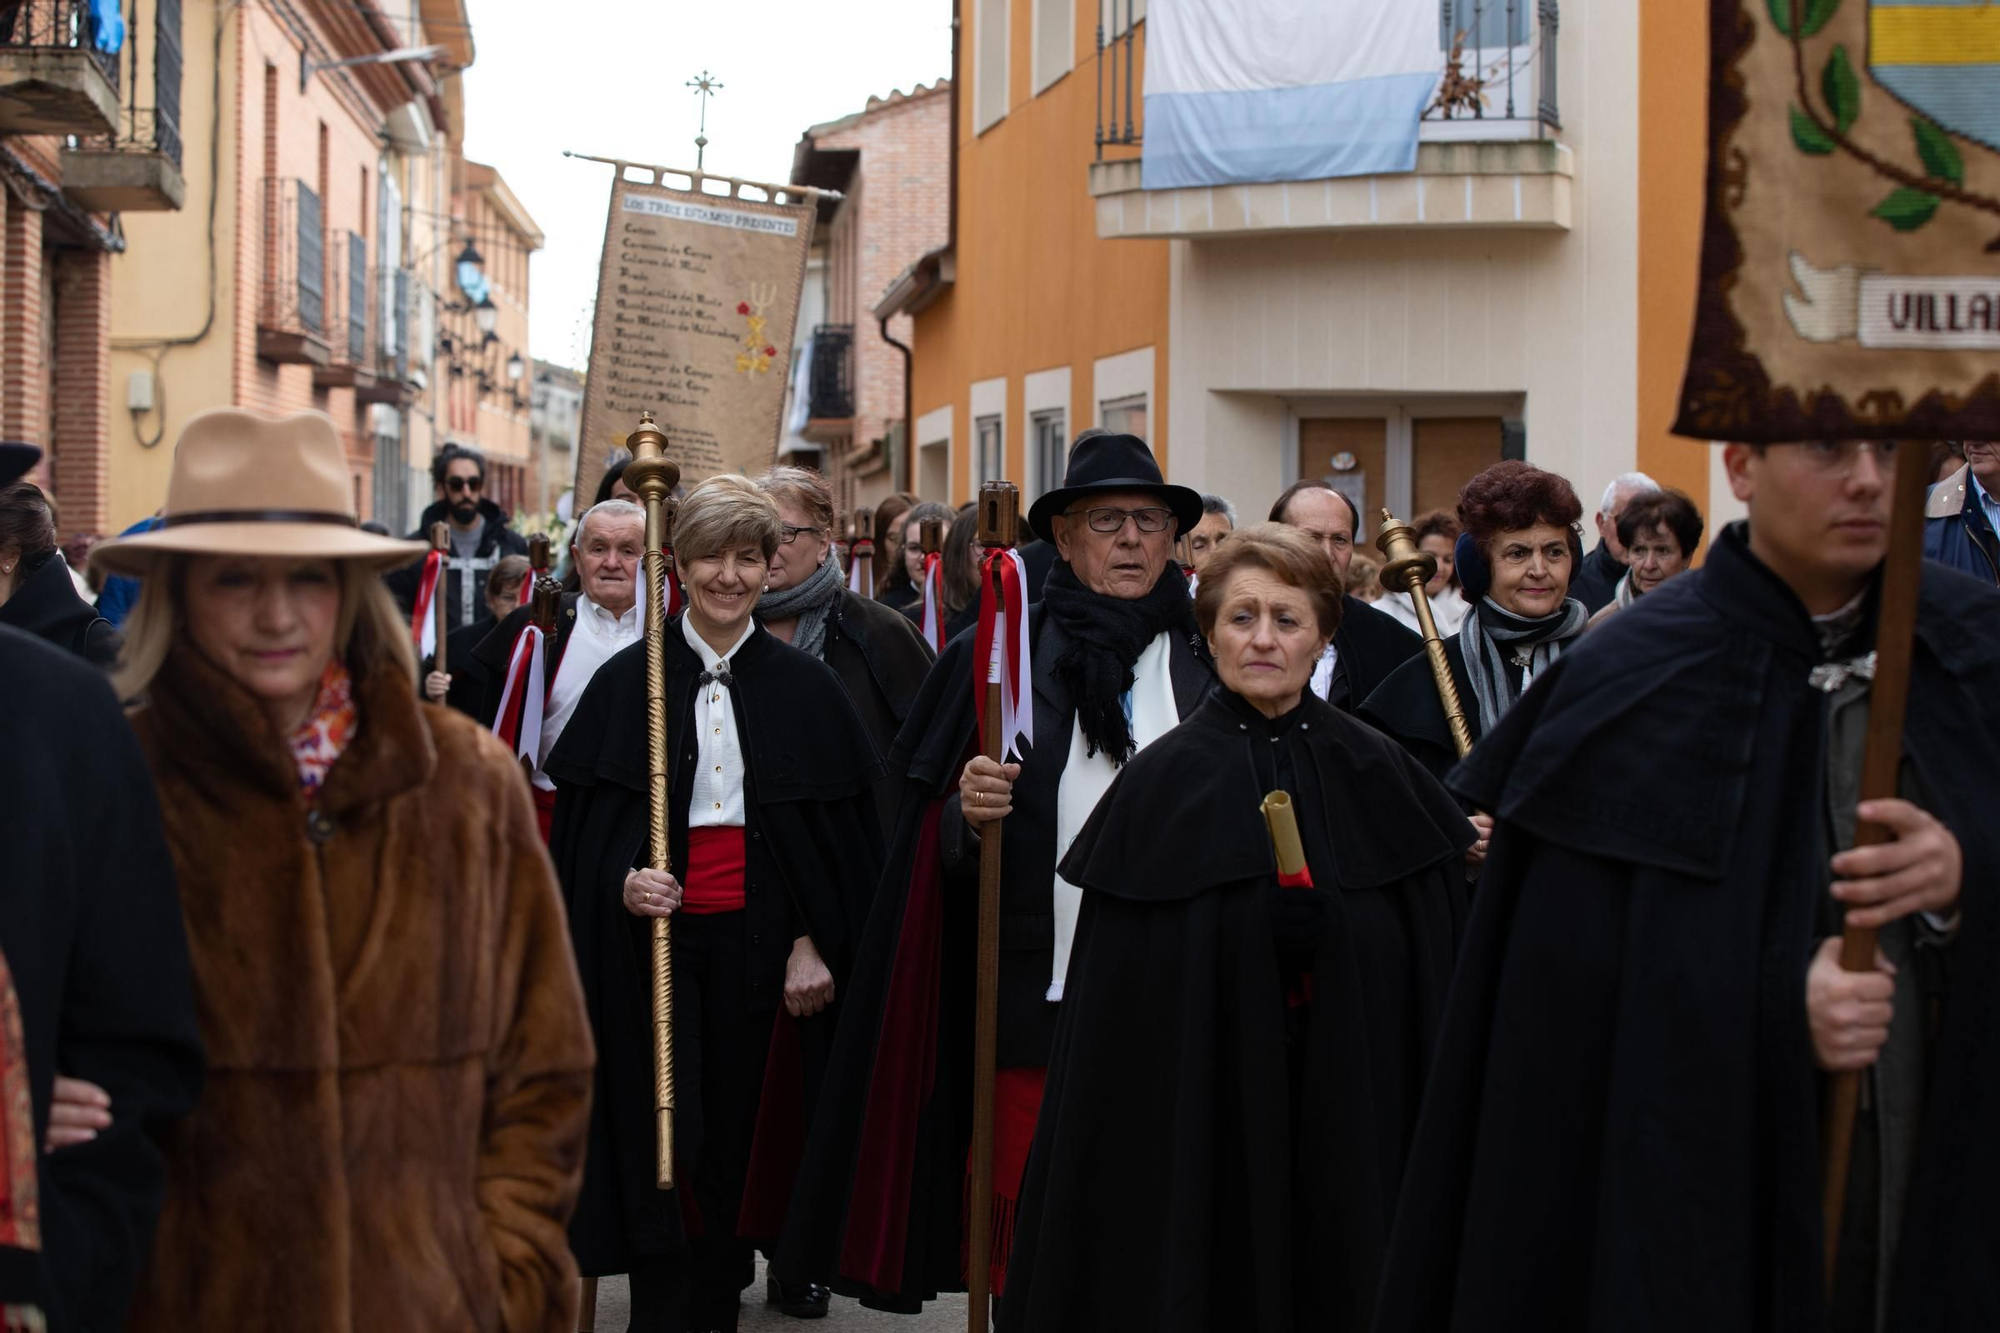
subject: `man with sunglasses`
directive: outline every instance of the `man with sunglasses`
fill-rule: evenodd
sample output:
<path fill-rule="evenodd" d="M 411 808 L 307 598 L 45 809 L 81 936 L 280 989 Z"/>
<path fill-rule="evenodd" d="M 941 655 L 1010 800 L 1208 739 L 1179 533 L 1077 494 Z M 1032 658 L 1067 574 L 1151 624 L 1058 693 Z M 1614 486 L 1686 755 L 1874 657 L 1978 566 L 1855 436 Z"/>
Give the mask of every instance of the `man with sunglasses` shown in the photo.
<path fill-rule="evenodd" d="M 1896 797 L 1859 802 L 1895 472 L 1924 465 L 1922 448 L 1870 440 L 1725 446 L 1721 462 L 1749 517 L 1719 532 L 1703 567 L 1651 591 L 1560 657 L 1451 775 L 1449 786 L 1497 820 L 1463 944 L 1400 1201 L 1376 1319 L 1379 1330 L 1505 1329 L 1955 1331 L 2000 1328 L 2000 1210 L 2000 914 L 1987 899 L 2000 883 L 2000 826 L 1992 817 L 1992 756 L 2000 751 L 2000 600 L 1961 573 L 1927 561 L 1921 575 Z M 1823 1252 L 1824 1093 L 1834 1073 L 1863 1078 L 1852 1153 L 1835 1167 L 1847 1190 L 1829 1289 Z M 1875 967 L 1848 972 L 1838 960 L 1842 919 L 1879 932 Z M 1888 830 L 1891 842 L 1855 847 L 1858 819 Z"/>
<path fill-rule="evenodd" d="M 997 764 L 976 752 L 972 632 L 953 638 L 918 696 L 891 753 L 900 809 L 867 940 L 860 955 L 776 1270 L 785 1279 L 837 1273 L 836 1287 L 890 1308 L 910 1310 L 940 1290 L 962 1289 L 961 1234 L 970 1125 L 959 1113 L 971 1090 L 971 1075 L 972 923 L 982 836 L 1002 839 L 994 1193 L 994 1255 L 1005 1256 L 1064 987 L 1081 892 L 1056 874 L 1057 864 L 1123 763 L 1197 707 L 1216 680 L 1173 549 L 1203 516 L 1199 492 L 1166 483 L 1150 450 L 1137 436 L 1097 433 L 1075 442 L 1063 485 L 1035 501 L 1027 522 L 1058 556 L 1030 613 L 1033 737 L 1021 762 Z M 938 978 L 917 1006 L 898 1001 L 900 980 L 935 968 Z M 857 1163 L 907 1162 L 885 1179 Z M 897 1251 L 861 1239 L 885 1234 L 908 1237 Z M 911 1112 L 907 1122 L 881 1113 L 889 1101 Z"/>
<path fill-rule="evenodd" d="M 485 581 L 492 568 L 507 554 L 527 554 L 526 537 L 510 528 L 508 514 L 484 495 L 487 461 L 478 449 L 449 443 L 433 458 L 434 503 L 425 509 L 410 539 L 428 542 L 432 525 L 440 521 L 448 522 L 452 545 L 446 572 L 447 633 L 480 618 Z M 413 607 L 424 563 L 420 560 L 385 577 L 387 585 L 409 615 Z"/>

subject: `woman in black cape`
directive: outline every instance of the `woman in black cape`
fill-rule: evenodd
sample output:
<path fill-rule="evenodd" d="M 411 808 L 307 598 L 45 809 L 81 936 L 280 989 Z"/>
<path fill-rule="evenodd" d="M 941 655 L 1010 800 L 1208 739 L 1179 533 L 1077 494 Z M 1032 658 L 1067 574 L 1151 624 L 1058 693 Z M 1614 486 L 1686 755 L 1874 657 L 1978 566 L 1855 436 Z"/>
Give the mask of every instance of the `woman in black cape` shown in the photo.
<path fill-rule="evenodd" d="M 1473 829 L 1444 790 L 1393 742 L 1320 701 L 1305 687 L 1340 614 L 1328 558 L 1302 533 L 1269 523 L 1235 534 L 1205 572 L 1195 607 L 1225 688 L 1123 770 L 1071 848 L 1061 872 L 1086 891 L 999 1319 L 1002 1333 L 1117 1327 L 1156 1330 L 1364 1330 L 1369 1322 L 1377 1274 L 1464 909 L 1463 856 Z M 1291 794 L 1308 871 L 1281 881 L 1259 803 L 1274 789 Z"/>

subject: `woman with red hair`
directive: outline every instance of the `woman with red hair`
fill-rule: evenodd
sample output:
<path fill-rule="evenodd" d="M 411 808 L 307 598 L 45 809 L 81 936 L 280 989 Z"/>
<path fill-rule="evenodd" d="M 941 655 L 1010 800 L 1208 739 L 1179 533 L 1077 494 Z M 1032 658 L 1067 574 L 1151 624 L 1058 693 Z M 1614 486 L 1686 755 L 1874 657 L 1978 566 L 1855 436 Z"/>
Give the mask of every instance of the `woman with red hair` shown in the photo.
<path fill-rule="evenodd" d="M 1456 513 L 1463 528 L 1456 545 L 1456 567 L 1468 607 L 1458 632 L 1443 643 L 1472 738 L 1476 742 L 1584 629 L 1588 618 L 1582 603 L 1569 597 L 1570 582 L 1582 559 L 1580 521 L 1583 506 L 1570 483 L 1563 476 L 1511 459 L 1477 474 L 1460 492 Z M 1416 657 L 1399 666 L 1365 701 L 1360 716 L 1394 737 L 1441 779 L 1457 757 L 1427 657 Z"/>

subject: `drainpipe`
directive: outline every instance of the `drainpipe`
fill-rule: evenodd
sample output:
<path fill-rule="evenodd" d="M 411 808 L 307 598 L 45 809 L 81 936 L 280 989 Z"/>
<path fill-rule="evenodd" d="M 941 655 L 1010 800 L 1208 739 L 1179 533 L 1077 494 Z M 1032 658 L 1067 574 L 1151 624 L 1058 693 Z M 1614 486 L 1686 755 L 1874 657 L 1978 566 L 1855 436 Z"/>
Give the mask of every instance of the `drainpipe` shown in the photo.
<path fill-rule="evenodd" d="M 911 492 L 914 479 L 913 403 L 913 352 L 911 347 L 894 339 L 889 332 L 889 315 L 879 316 L 879 327 L 882 340 L 900 352 L 903 360 L 904 381 L 902 415 L 905 432 L 902 444 L 904 465 L 902 483 L 897 489 Z"/>

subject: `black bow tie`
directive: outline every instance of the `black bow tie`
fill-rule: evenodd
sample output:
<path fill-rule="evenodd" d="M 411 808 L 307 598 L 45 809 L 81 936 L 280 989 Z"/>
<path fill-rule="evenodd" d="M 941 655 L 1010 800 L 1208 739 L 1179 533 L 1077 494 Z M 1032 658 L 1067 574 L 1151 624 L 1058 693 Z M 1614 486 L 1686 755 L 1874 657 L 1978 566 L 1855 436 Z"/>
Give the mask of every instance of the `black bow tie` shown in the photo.
<path fill-rule="evenodd" d="M 698 677 L 698 686 L 705 687 L 712 684 L 718 684 L 726 688 L 732 685 L 732 676 L 727 667 L 723 666 L 717 671 L 702 671 Z"/>

